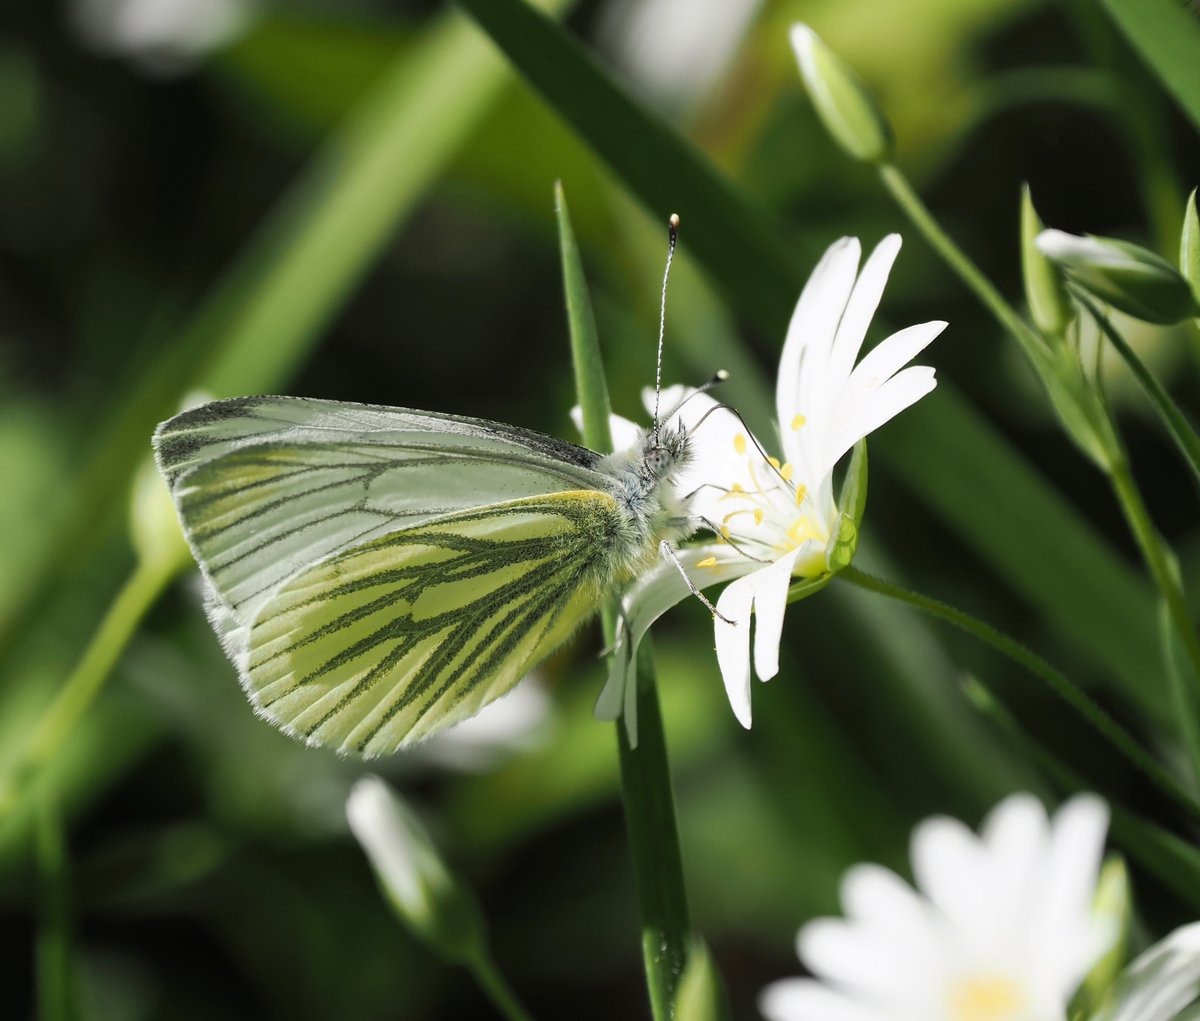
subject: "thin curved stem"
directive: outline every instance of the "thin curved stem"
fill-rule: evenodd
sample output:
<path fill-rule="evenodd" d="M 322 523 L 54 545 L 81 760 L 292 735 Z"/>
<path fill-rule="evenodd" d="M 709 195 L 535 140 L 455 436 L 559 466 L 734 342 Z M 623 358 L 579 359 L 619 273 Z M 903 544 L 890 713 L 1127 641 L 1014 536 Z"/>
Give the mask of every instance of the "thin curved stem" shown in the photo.
<path fill-rule="evenodd" d="M 1051 690 L 1093 727 L 1121 756 L 1152 781 L 1193 818 L 1200 820 L 1200 804 L 1110 715 L 1063 674 L 1040 656 L 989 624 L 941 601 L 907 589 L 863 572 L 851 566 L 838 573 L 836 577 L 864 589 L 907 604 L 954 625 L 994 648 L 1048 684 Z"/>
<path fill-rule="evenodd" d="M 4 814 L 30 779 L 61 747 L 102 689 L 118 660 L 143 618 L 184 564 L 183 560 L 163 559 L 152 561 L 140 561 L 111 603 L 100 624 L 65 683 L 34 725 L 25 748 L 0 779 L 0 815 Z"/>
<path fill-rule="evenodd" d="M 470 961 L 468 967 L 479 986 L 497 1010 L 500 1015 L 509 1021 L 533 1021 L 532 1015 L 525 1009 L 492 958 L 484 951 Z"/>
<path fill-rule="evenodd" d="M 1195 476 L 1200 482 L 1200 437 L 1181 410 L 1125 339 L 1115 328 L 1099 308 L 1080 288 L 1072 286 L 1071 290 L 1075 298 L 1087 310 L 1103 333 L 1125 362 L 1153 405 Z"/>

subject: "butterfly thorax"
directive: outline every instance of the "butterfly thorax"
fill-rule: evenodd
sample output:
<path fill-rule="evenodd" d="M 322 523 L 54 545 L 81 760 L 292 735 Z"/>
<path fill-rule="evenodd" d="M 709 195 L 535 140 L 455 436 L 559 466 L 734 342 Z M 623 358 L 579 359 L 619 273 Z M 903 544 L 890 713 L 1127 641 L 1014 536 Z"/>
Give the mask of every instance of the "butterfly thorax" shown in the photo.
<path fill-rule="evenodd" d="M 656 436 L 653 432 L 643 433 L 638 442 L 623 452 L 610 455 L 597 468 L 611 478 L 621 520 L 616 545 L 617 560 L 623 569 L 618 573 L 631 575 L 646 568 L 657 558 L 659 544 L 664 540 L 679 542 L 697 530 L 690 516 L 686 499 L 677 492 L 674 481 L 691 458 L 690 442 L 683 428 L 666 427 Z"/>

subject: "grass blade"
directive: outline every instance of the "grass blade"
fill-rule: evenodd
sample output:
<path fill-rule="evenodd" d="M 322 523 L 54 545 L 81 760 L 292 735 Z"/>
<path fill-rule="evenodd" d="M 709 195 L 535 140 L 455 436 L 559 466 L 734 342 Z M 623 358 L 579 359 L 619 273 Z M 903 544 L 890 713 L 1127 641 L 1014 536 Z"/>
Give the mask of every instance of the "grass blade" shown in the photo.
<path fill-rule="evenodd" d="M 1157 76 L 1196 128 L 1200 131 L 1200 22 L 1189 7 L 1174 0 L 1101 0 L 1101 4 L 1153 74 Z"/>

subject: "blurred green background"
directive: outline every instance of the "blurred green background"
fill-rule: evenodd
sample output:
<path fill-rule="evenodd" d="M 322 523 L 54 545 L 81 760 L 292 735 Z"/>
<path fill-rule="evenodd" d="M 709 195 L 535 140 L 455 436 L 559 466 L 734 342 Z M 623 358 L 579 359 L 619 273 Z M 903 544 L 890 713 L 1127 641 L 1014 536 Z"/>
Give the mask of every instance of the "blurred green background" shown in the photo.
<path fill-rule="evenodd" d="M 217 395 L 280 392 L 474 414 L 570 437 L 573 399 L 551 189 L 563 180 L 590 278 L 616 411 L 641 419 L 639 391 L 651 379 L 665 219 L 673 207 L 649 209 L 456 8 L 416 1 L 242 5 L 231 0 L 8 0 L 0 15 L 0 760 L 10 757 L 72 667 L 134 562 L 125 527 L 128 488 L 155 424 L 196 388 Z M 871 499 L 860 563 L 989 618 L 1049 656 L 1169 759 L 1181 751 L 1154 727 L 1168 716 L 1152 602 L 1105 484 L 1054 427 L 1036 383 L 990 319 L 903 221 L 868 170 L 851 164 L 821 129 L 798 80 L 785 26 L 803 18 L 861 72 L 896 128 L 899 159 L 943 223 L 1008 295 L 1020 300 L 1017 213 L 1023 180 L 1048 225 L 1125 237 L 1173 255 L 1183 202 L 1200 166 L 1196 133 L 1092 0 L 562 0 L 546 4 L 634 99 L 692 142 L 766 219 L 800 271 L 839 235 L 907 235 L 880 317 L 897 326 L 938 317 L 952 325 L 928 353 L 943 387 L 872 441 Z M 253 717 L 205 620 L 190 573 L 156 604 L 99 698 L 45 771 L 64 818 L 70 969 L 82 1018 L 468 1018 L 493 1016 L 471 984 L 410 940 L 389 915 L 343 819 L 344 794 L 365 765 L 299 747 Z M 802 920 L 835 909 L 840 871 L 864 858 L 904 868 L 908 830 L 924 814 L 949 811 L 974 824 L 1002 793 L 1024 787 L 1055 795 L 1024 743 L 992 728 L 960 693 L 967 675 L 983 677 L 1095 787 L 1157 816 L 1159 802 L 1040 687 L 963 636 L 837 584 L 789 611 L 780 678 L 755 690 L 755 729 L 744 733 L 726 706 L 703 607 L 684 603 L 661 624 L 657 647 L 692 912 L 726 979 L 736 1017 L 752 1017 L 759 987 L 797 969 L 791 939 Z M 603 674 L 593 627 L 539 671 L 550 705 L 526 740 L 465 771 L 434 751 L 374 764 L 420 807 L 486 906 L 498 960 L 536 1017 L 646 1017 L 632 879 L 618 796 L 614 732 L 589 716 Z M 720 366 L 734 372 L 726 397 L 766 436 L 773 411 L 762 399 L 782 341 L 688 251 L 689 208 L 668 308 L 666 380 L 698 383 Z M 10 1017 L 34 1015 L 35 942 L 52 927 L 33 845 L 33 806 L 19 801 L 0 821 L 0 965 Z M 1195 494 L 1137 393 L 1115 370 L 1110 377 L 1148 500 L 1194 581 L 1200 574 Z M 1139 326 L 1135 342 L 1185 406 L 1196 407 L 1196 337 Z M 1151 929 L 1196 917 L 1200 909 L 1135 869 L 1138 906 Z M 677 164 L 654 168 L 657 191 L 670 196 Z"/>

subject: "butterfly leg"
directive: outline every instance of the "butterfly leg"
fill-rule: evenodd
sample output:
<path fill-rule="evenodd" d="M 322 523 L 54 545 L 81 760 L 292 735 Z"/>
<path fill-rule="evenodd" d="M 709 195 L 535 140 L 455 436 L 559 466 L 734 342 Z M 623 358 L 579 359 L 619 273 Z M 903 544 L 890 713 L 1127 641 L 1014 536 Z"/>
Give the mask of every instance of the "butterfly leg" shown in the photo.
<path fill-rule="evenodd" d="M 724 535 L 719 526 L 706 517 L 702 516 L 690 520 L 696 521 L 722 539 L 740 554 L 748 559 L 764 564 L 769 564 L 774 561 L 755 556 L 744 549 L 730 536 Z"/>
<path fill-rule="evenodd" d="M 692 595 L 699 599 L 709 610 L 713 616 L 732 626 L 736 626 L 736 622 L 726 617 L 718 611 L 715 605 L 705 596 L 688 575 L 673 546 L 668 540 L 663 540 L 660 544 L 660 550 L 675 566 L 687 585 Z"/>

